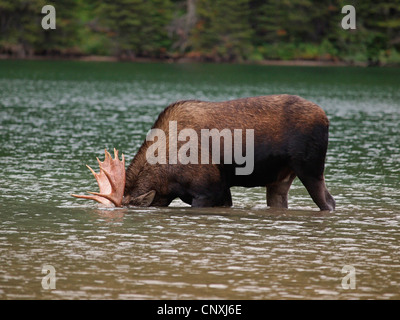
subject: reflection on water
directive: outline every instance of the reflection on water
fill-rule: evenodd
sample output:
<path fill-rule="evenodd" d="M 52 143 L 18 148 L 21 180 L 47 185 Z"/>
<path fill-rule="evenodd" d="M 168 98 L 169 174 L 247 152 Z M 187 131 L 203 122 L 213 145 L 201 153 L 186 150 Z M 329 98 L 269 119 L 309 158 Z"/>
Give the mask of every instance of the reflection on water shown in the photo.
<path fill-rule="evenodd" d="M 127 64 L 56 62 L 0 62 L 0 162 L 0 299 L 77 299 L 81 298 L 146 299 L 269 299 L 273 298 L 388 299 L 400 298 L 400 178 L 400 113 L 398 83 L 400 71 L 395 69 L 315 68 L 195 65 Z M 93 189 L 95 182 L 84 164 L 95 165 L 95 157 L 101 155 L 104 147 L 122 150 L 129 160 L 133 157 L 158 113 L 172 101 L 189 98 L 218 100 L 274 93 L 298 94 L 319 104 L 325 109 L 331 122 L 330 140 L 326 171 L 327 185 L 338 204 L 335 213 L 320 213 L 300 182 L 296 180 L 290 192 L 289 210 L 273 210 L 266 207 L 264 188 L 233 188 L 233 208 L 193 209 L 176 200 L 170 208 L 118 209 L 102 208 L 95 204 L 71 198 L 70 193 Z M 54 266 L 56 273 L 56 290 L 42 289 L 42 267 L 45 263 Z M 344 265 L 354 266 L 356 271 L 356 289 L 342 288 Z"/>

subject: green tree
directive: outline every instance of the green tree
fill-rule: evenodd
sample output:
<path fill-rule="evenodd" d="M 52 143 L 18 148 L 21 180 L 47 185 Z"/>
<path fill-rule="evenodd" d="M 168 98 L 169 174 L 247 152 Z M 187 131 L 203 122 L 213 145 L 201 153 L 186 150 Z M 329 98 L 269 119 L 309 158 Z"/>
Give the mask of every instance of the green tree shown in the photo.
<path fill-rule="evenodd" d="M 197 22 L 191 34 L 191 42 L 194 50 L 207 57 L 222 61 L 233 61 L 246 59 L 251 52 L 252 47 L 251 42 L 252 31 L 249 21 L 249 15 L 250 13 L 248 0 L 238 0 L 234 1 L 226 0 L 199 0 L 197 3 Z"/>
<path fill-rule="evenodd" d="M 18 0 L 0 0 L 0 47 L 3 51 L 22 57 L 33 54 L 35 44 L 40 40 L 41 34 L 41 12 L 41 8 L 45 5 L 44 0 L 34 0 L 30 1 Z"/>
<path fill-rule="evenodd" d="M 171 2 L 168 0 L 155 0 L 151 1 L 135 0 L 106 0 L 99 7 L 99 11 L 100 20 L 109 30 L 109 34 L 114 44 L 115 51 L 118 56 L 132 58 L 136 56 L 160 56 L 166 51 L 170 44 L 166 27 L 171 18 L 172 10 Z"/>
<path fill-rule="evenodd" d="M 251 0 L 250 5 L 251 9 L 252 23 L 252 27 L 254 31 L 253 43 L 261 54 L 267 58 L 282 59 L 291 59 L 295 58 L 308 59 L 317 58 L 321 56 L 329 57 L 335 54 L 336 50 L 334 46 L 331 42 L 332 31 L 336 26 L 337 19 L 334 17 L 339 15 L 339 9 L 337 4 L 337 0 L 323 0 L 319 1 L 303 0 L 280 1 L 264 0 Z"/>
<path fill-rule="evenodd" d="M 378 65 L 383 55 L 388 54 L 386 51 L 394 48 L 400 49 L 400 0 L 395 0 L 383 2 L 373 2 L 369 0 L 365 1 L 359 1 L 357 7 L 362 25 L 367 31 L 363 40 L 366 50 L 366 54 L 369 65 Z"/>
<path fill-rule="evenodd" d="M 282 6 L 279 2 L 271 0 L 250 0 L 251 19 L 250 20 L 253 31 L 253 37 L 252 41 L 254 45 L 259 46 L 263 45 L 266 43 L 274 43 L 280 40 L 282 36 L 286 36 L 287 32 L 284 28 L 284 22 L 286 19 L 286 13 L 282 10 Z"/>
<path fill-rule="evenodd" d="M 35 0 L 28 1 L 20 0 L 0 0 L 0 46 L 3 51 L 9 52 L 15 54 L 19 57 L 23 57 L 35 54 L 61 53 L 65 54 L 68 49 L 79 45 L 79 40 L 77 37 L 78 24 L 74 13 L 79 9 L 75 0 L 59 0 L 55 1 Z M 56 29 L 44 30 L 41 26 L 41 22 L 44 16 L 41 12 L 42 7 L 47 4 L 53 5 L 56 10 Z"/>
<path fill-rule="evenodd" d="M 336 40 L 336 46 L 339 52 L 339 56 L 344 59 L 350 61 L 354 60 L 366 62 L 370 65 L 379 65 L 382 59 L 389 58 L 392 53 L 396 54 L 396 50 L 400 51 L 400 0 L 385 1 L 384 3 L 370 0 L 352 0 L 354 1 L 339 0 L 339 7 L 349 4 L 354 6 L 356 10 L 357 29 L 351 31 L 340 28 L 334 29 L 334 36 Z"/>
<path fill-rule="evenodd" d="M 46 30 L 40 29 L 38 35 L 38 40 L 35 45 L 36 51 L 41 54 L 62 54 L 66 55 L 73 54 L 80 54 L 80 48 L 81 40 L 79 36 L 79 30 L 82 26 L 79 20 L 78 15 L 80 11 L 80 2 L 77 0 L 56 0 L 46 2 L 45 4 L 53 5 L 56 10 L 56 29 L 50 29 Z M 40 17 L 44 17 L 43 13 Z"/>

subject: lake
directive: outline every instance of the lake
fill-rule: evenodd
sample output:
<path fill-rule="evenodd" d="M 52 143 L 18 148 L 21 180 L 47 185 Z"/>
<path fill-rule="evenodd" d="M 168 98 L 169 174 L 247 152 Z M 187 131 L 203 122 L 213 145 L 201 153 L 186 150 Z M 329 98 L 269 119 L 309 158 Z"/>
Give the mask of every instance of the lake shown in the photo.
<path fill-rule="evenodd" d="M 0 61 L 0 299 L 400 299 L 400 68 L 298 67 L 239 65 L 83 62 L 61 61 Z M 325 174 L 327 186 L 336 201 L 336 212 L 321 213 L 297 178 L 289 193 L 289 210 L 279 210 L 267 208 L 264 188 L 232 188 L 233 208 L 196 209 L 176 200 L 167 208 L 102 208 L 97 203 L 74 198 L 70 194 L 97 190 L 96 182 L 85 164 L 97 169 L 96 156 L 103 160 L 104 150 L 116 148 L 124 153 L 129 164 L 160 111 L 175 100 L 200 99 L 214 101 L 279 93 L 297 94 L 318 104 L 326 111 L 330 121 L 330 135 Z M 53 274 L 54 286 L 47 277 Z"/>

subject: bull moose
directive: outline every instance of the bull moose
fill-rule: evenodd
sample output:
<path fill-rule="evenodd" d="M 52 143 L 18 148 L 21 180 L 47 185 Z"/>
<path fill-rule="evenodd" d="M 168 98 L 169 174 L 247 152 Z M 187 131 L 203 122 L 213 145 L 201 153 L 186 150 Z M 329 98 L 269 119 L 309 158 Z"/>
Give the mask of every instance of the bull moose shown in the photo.
<path fill-rule="evenodd" d="M 335 210 L 335 201 L 326 188 L 324 174 L 325 160 L 327 151 L 329 122 L 325 113 L 318 105 L 298 96 L 284 94 L 244 98 L 221 102 L 210 102 L 194 100 L 179 101 L 168 106 L 159 115 L 151 130 L 164 131 L 165 137 L 158 136 L 157 142 L 163 140 L 167 145 L 154 148 L 155 138 L 147 138 L 142 145 L 126 170 L 124 154 L 119 161 L 118 152 L 114 148 L 114 160 L 106 150 L 104 162 L 99 161 L 100 173 L 96 173 L 89 167 L 98 183 L 101 192 L 90 192 L 92 195 L 72 195 L 79 198 L 91 199 L 107 205 L 124 206 L 168 206 L 176 197 L 194 207 L 232 206 L 231 186 L 254 187 L 265 186 L 268 207 L 288 208 L 288 191 L 295 177 L 299 178 L 320 210 Z M 200 161 L 184 162 L 179 156 L 164 151 L 171 150 L 171 123 L 175 123 L 174 132 L 189 129 L 191 133 L 199 135 L 206 129 L 224 133 L 217 146 L 220 151 L 217 160 L 214 153 L 204 164 L 204 152 L 194 154 L 192 158 Z M 244 174 L 238 174 L 237 169 L 243 167 L 243 161 L 226 157 L 237 143 L 246 148 L 252 146 L 251 170 Z M 179 141 L 175 140 L 177 148 L 181 147 L 189 153 L 194 152 L 193 147 L 211 149 L 209 142 L 206 147 L 197 140 L 186 149 L 182 147 L 189 142 L 180 136 Z M 252 139 L 238 136 L 236 130 L 252 132 Z M 163 161 L 149 161 L 149 154 L 156 158 L 163 155 Z"/>

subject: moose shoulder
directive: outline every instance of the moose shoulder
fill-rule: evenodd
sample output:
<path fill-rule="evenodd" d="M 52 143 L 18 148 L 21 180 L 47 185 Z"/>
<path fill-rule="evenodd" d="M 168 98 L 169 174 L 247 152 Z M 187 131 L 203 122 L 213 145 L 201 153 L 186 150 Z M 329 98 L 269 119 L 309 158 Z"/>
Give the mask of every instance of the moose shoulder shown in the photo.
<path fill-rule="evenodd" d="M 105 162 L 100 162 L 100 174 L 93 172 L 99 184 L 100 192 L 89 196 L 73 196 L 90 199 L 106 204 L 142 206 L 167 206 L 177 197 L 193 206 L 232 206 L 230 187 L 235 186 L 252 187 L 263 186 L 267 187 L 267 204 L 272 207 L 288 208 L 288 191 L 296 175 L 301 181 L 320 210 L 335 210 L 335 201 L 326 188 L 324 176 L 325 159 L 327 150 L 329 122 L 325 113 L 319 106 L 298 96 L 288 95 L 273 95 L 238 99 L 221 102 L 209 102 L 192 100 L 176 102 L 170 105 L 160 113 L 149 134 L 125 172 L 124 159 L 119 161 L 117 151 L 113 160 L 107 152 Z"/>

